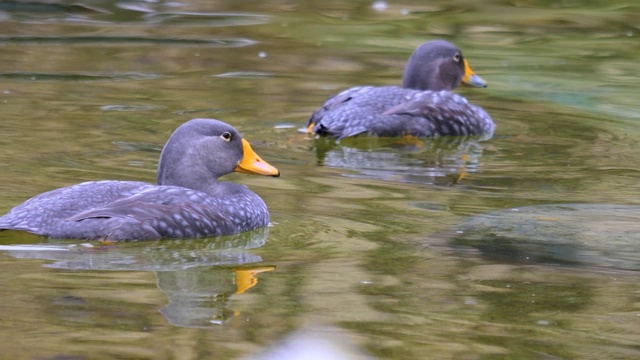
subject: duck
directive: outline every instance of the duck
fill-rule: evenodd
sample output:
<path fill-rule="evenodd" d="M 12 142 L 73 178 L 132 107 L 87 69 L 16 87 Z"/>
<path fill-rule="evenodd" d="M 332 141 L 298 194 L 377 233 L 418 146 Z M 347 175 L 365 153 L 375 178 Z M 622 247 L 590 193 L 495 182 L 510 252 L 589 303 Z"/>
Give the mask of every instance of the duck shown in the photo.
<path fill-rule="evenodd" d="M 404 70 L 402 86 L 362 86 L 350 88 L 328 98 L 321 108 L 313 112 L 307 123 L 306 132 L 313 135 L 331 137 L 338 140 L 363 134 L 381 137 L 424 137 L 481 135 L 491 137 L 495 129 L 494 122 L 484 109 L 469 102 L 463 97 L 451 91 L 462 83 L 475 87 L 487 87 L 487 83 L 473 71 L 459 49 L 453 44 L 445 40 L 432 40 L 424 43 L 416 48 L 408 60 Z"/>
<path fill-rule="evenodd" d="M 178 127 L 168 139 L 161 152 L 157 172 L 156 184 L 137 181 L 120 181 L 114 180 L 90 181 L 53 190 L 37 195 L 18 205 L 0 218 L 0 231 L 7 230 L 23 231 L 49 238 L 112 241 L 156 240 L 167 238 L 175 239 L 209 237 L 234 234 L 267 226 L 270 220 L 269 211 L 264 201 L 246 186 L 234 183 L 217 181 L 219 177 L 234 172 L 276 177 L 280 176 L 280 171 L 262 159 L 234 127 L 224 122 L 214 119 L 197 118 L 187 121 Z"/>

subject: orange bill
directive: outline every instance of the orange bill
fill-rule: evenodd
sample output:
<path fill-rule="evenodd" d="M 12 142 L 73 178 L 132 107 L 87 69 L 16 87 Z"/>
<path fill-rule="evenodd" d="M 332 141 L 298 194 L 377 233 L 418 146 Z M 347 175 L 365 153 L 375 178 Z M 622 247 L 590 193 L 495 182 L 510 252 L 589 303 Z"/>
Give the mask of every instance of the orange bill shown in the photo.
<path fill-rule="evenodd" d="M 278 177 L 280 174 L 279 170 L 274 167 L 265 161 L 257 154 L 253 150 L 247 140 L 242 139 L 243 147 L 243 158 L 238 165 L 234 171 L 242 173 L 249 174 L 261 175 Z"/>
<path fill-rule="evenodd" d="M 475 87 L 487 87 L 487 83 L 473 71 L 468 63 L 468 62 L 465 58 L 464 62 L 465 70 L 464 78 L 463 76 L 462 82 L 467 85 Z"/>
<path fill-rule="evenodd" d="M 257 267 L 241 269 L 234 269 L 236 276 L 236 294 L 241 294 L 256 285 L 258 280 L 255 276 L 260 273 L 275 270 L 276 266 L 263 266 L 261 267 Z"/>

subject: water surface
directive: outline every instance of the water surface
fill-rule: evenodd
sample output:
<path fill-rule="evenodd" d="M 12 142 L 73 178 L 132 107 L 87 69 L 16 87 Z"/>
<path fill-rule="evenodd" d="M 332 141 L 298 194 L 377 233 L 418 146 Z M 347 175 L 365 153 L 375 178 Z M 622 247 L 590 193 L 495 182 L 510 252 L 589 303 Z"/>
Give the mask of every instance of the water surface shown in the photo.
<path fill-rule="evenodd" d="M 190 2 L 98 1 L 82 5 L 6 2 L 0 6 L 1 38 L 0 211 L 4 212 L 36 193 L 87 180 L 114 179 L 154 181 L 159 150 L 176 126 L 193 117 L 214 117 L 236 125 L 260 155 L 283 172 L 278 180 L 232 174 L 226 179 L 246 184 L 262 196 L 271 210 L 273 226 L 266 231 L 216 239 L 122 244 L 112 247 L 10 234 L 0 237 L 2 353 L 9 357 L 41 359 L 72 358 L 234 359 L 257 354 L 300 329 L 313 328 L 312 337 L 337 328 L 358 351 L 380 359 L 546 359 L 607 358 L 632 359 L 640 357 L 640 303 L 637 207 L 640 203 L 637 90 L 639 6 L 623 1 L 560 2 L 550 1 L 310 2 Z M 296 131 L 329 95 L 354 84 L 399 84 L 404 63 L 417 44 L 437 37 L 457 43 L 474 68 L 490 85 L 487 89 L 460 88 L 456 91 L 487 110 L 498 124 L 492 139 L 440 139 L 401 144 L 393 140 L 314 141 Z"/>

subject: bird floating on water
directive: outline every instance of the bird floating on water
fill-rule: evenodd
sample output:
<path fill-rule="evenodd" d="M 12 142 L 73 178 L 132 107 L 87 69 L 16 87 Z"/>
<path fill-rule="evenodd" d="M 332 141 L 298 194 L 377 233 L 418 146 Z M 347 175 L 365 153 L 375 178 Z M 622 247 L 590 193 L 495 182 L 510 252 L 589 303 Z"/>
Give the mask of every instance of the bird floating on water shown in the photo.
<path fill-rule="evenodd" d="M 172 134 L 161 152 L 157 175 L 157 185 L 134 181 L 90 181 L 42 193 L 13 208 L 10 212 L 0 218 L 0 230 L 19 230 L 51 238 L 72 238 L 113 241 L 170 238 L 188 238 L 209 237 L 232 234 L 267 226 L 269 222 L 269 213 L 266 205 L 260 197 L 243 185 L 227 182 L 217 182 L 218 177 L 234 172 L 278 177 L 279 171 L 258 156 L 235 128 L 221 121 L 210 119 L 193 119 L 183 124 Z"/>
<path fill-rule="evenodd" d="M 493 120 L 482 108 L 470 103 L 463 97 L 450 91 L 463 83 L 475 87 L 487 87 L 486 82 L 474 73 L 459 49 L 451 43 L 443 40 L 425 42 L 413 52 L 405 67 L 402 86 L 364 86 L 350 88 L 330 97 L 323 106 L 312 114 L 307 124 L 307 131 L 312 134 L 340 139 L 364 134 L 385 137 L 411 136 L 416 137 L 481 135 L 492 136 L 495 126 Z"/>

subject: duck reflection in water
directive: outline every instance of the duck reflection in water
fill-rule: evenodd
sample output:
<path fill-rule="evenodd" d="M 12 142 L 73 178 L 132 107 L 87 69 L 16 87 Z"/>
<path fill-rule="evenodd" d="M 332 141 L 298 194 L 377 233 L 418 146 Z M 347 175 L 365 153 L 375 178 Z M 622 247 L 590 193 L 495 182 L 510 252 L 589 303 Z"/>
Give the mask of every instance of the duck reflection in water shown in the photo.
<path fill-rule="evenodd" d="M 316 139 L 313 144 L 318 165 L 354 170 L 349 176 L 379 180 L 449 186 L 458 184 L 468 175 L 480 171 L 484 137 L 446 137 L 418 139 L 414 138 L 393 138 L 359 137 L 341 140 L 338 144 L 335 140 L 326 138 Z"/>
<path fill-rule="evenodd" d="M 180 327 L 203 328 L 220 325 L 229 318 L 239 315 L 237 311 L 229 308 L 229 302 L 233 296 L 243 294 L 258 283 L 257 274 L 275 270 L 275 266 L 246 265 L 232 268 L 211 266 L 191 268 L 178 271 L 161 271 L 156 273 L 158 287 L 167 297 L 170 303 L 159 310 L 169 323 Z"/>
<path fill-rule="evenodd" d="M 169 323 L 179 327 L 200 328 L 218 326 L 230 318 L 239 314 L 229 306 L 231 299 L 249 291 L 258 284 L 258 274 L 275 270 L 275 266 L 262 263 L 261 257 L 251 253 L 250 249 L 258 248 L 264 245 L 268 236 L 268 228 L 261 228 L 256 230 L 235 235 L 204 239 L 195 239 L 188 242 L 181 240 L 168 240 L 121 244 L 117 246 L 97 247 L 78 246 L 77 242 L 49 240 L 43 244 L 42 237 L 32 235 L 28 239 L 23 232 L 6 231 L 0 233 L 0 243 L 20 243 L 20 245 L 0 245 L 0 250 L 16 258 L 48 260 L 47 268 L 87 271 L 151 271 L 155 273 L 157 286 L 167 297 L 168 303 L 159 310 Z M 92 312 L 91 301 L 76 299 L 75 303 L 83 304 L 76 313 L 85 314 Z M 69 311 L 54 311 L 55 316 L 65 316 Z M 130 303 L 125 301 L 121 306 L 129 307 Z M 105 275 L 106 287 L 110 277 Z M 113 286 L 121 286 L 119 279 Z"/>

